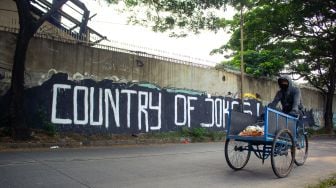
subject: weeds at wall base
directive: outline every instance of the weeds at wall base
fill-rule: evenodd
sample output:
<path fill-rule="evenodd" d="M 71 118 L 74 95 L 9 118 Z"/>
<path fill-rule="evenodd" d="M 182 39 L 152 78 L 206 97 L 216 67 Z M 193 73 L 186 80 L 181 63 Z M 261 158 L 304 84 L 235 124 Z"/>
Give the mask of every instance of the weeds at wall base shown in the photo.
<path fill-rule="evenodd" d="M 336 135 L 336 131 L 334 128 L 333 134 L 328 134 L 323 128 L 321 129 L 316 130 L 311 128 L 307 128 L 309 129 L 306 129 L 308 136 L 308 137 L 312 138 L 310 137 L 318 137 L 322 136 L 326 137 L 330 136 L 328 137 L 335 137 Z"/>
<path fill-rule="evenodd" d="M 23 141 L 18 141 L 14 140 L 9 136 L 4 136 L 5 129 L 1 128 L 0 131 L 0 142 L 1 144 L 0 151 L 11 149 L 19 150 L 23 149 L 46 148 L 57 146 L 58 147 L 73 148 L 71 147 L 94 146 L 100 147 L 103 146 L 128 145 L 158 144 L 175 143 L 182 143 L 184 144 L 192 142 L 204 142 L 223 141 L 225 138 L 225 132 L 218 131 L 218 132 L 206 130 L 202 128 L 192 129 L 186 129 L 168 132 L 158 132 L 134 134 L 97 134 L 87 135 L 78 133 L 62 132 L 57 132 L 53 135 L 47 131 L 42 129 L 31 129 L 32 134 L 29 140 Z"/>

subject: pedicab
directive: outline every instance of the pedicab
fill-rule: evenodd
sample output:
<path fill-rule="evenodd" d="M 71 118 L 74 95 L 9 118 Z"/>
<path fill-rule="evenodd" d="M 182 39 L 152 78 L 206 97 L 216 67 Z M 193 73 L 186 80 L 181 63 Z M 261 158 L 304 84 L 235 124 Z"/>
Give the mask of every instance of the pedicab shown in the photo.
<path fill-rule="evenodd" d="M 246 166 L 252 153 L 263 162 L 270 157 L 272 169 L 275 175 L 280 178 L 286 177 L 292 170 L 294 163 L 299 166 L 303 165 L 307 159 L 308 151 L 308 139 L 303 118 L 295 117 L 292 116 L 268 107 L 265 107 L 264 116 L 261 121 L 258 117 L 236 111 L 230 110 L 227 129 L 227 134 L 224 151 L 227 164 L 234 170 L 241 170 Z"/>

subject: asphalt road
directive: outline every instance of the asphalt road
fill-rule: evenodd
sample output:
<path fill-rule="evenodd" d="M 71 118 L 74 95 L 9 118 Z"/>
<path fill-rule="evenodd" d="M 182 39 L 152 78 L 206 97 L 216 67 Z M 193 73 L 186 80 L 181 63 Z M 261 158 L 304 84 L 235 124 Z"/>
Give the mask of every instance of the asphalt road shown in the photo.
<path fill-rule="evenodd" d="M 321 139 L 319 140 L 310 140 L 309 157 L 304 166 L 295 167 L 287 178 L 278 179 L 273 173 L 269 158 L 263 165 L 260 160 L 252 157 L 246 167 L 240 171 L 233 171 L 226 164 L 224 156 L 224 143 L 171 144 L 142 146 L 130 146 L 107 148 L 58 149 L 43 151 L 28 151 L 0 152 L 0 188 L 19 187 L 29 188 L 48 187 L 67 187 L 71 188 L 82 187 L 99 188 L 97 187 L 116 188 L 128 187 L 146 188 L 181 187 L 185 188 L 194 187 L 221 187 L 256 187 L 260 188 L 267 187 L 304 187 L 308 184 L 315 183 L 321 178 L 336 172 L 336 139 Z"/>

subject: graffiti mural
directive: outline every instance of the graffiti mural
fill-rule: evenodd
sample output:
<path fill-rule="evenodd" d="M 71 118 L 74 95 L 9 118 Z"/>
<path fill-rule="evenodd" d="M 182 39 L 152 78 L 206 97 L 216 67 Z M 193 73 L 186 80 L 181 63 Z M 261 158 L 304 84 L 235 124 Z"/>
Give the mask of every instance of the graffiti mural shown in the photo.
<path fill-rule="evenodd" d="M 39 112 L 43 111 L 48 120 L 57 127 L 58 131 L 93 132 L 127 133 L 160 131 L 172 131 L 177 130 L 181 127 L 203 127 L 215 130 L 225 130 L 227 123 L 229 109 L 240 108 L 239 100 L 221 96 L 211 96 L 203 92 L 194 91 L 185 89 L 161 88 L 155 85 L 147 83 L 119 83 L 108 80 L 104 80 L 97 82 L 91 79 L 86 79 L 78 81 L 73 81 L 68 79 L 68 75 L 63 73 L 56 73 L 48 80 L 46 80 L 42 85 L 32 88 L 26 90 L 26 105 L 27 121 L 32 121 Z M 261 113 L 262 107 L 261 103 L 256 100 L 246 100 L 243 107 L 245 112 L 258 117 Z M 37 127 L 40 125 L 33 125 Z"/>
<path fill-rule="evenodd" d="M 314 111 L 312 112 L 316 128 L 317 127 L 322 127 L 324 125 L 323 112 L 321 111 Z"/>

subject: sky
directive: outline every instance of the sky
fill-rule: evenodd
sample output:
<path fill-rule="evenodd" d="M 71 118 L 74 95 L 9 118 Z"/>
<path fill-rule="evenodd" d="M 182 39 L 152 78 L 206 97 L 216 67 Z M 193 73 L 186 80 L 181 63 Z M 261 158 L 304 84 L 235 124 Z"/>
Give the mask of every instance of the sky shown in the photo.
<path fill-rule="evenodd" d="M 117 6 L 107 5 L 104 0 L 81 0 L 90 11 L 90 16 L 97 14 L 89 21 L 88 25 L 93 29 L 104 36 L 106 36 L 109 41 L 104 41 L 103 44 L 135 51 L 140 51 L 162 56 L 170 57 L 205 65 L 214 66 L 224 60 L 225 60 L 224 54 L 211 55 L 209 54 L 212 49 L 218 48 L 229 41 L 231 35 L 222 30 L 216 33 L 208 31 L 204 31 L 197 35 L 190 33 L 186 38 L 175 38 L 169 37 L 169 32 L 165 33 L 157 33 L 152 31 L 151 29 L 136 25 L 131 25 L 127 23 L 127 13 L 119 13 Z M 220 12 L 225 19 L 231 19 L 235 13 L 234 9 L 229 7 L 226 11 Z M 68 13 L 72 11 L 67 4 L 62 9 Z M 76 18 L 76 14 L 80 15 L 74 11 L 72 16 Z M 302 79 L 296 82 L 303 83 Z M 81 20 L 81 14 L 77 19 Z"/>
<path fill-rule="evenodd" d="M 211 50 L 219 47 L 224 44 L 229 40 L 230 36 L 222 30 L 216 33 L 207 31 L 201 32 L 201 34 L 195 35 L 191 33 L 188 37 L 182 38 L 175 38 L 169 37 L 169 33 L 154 33 L 151 29 L 140 26 L 132 25 L 127 24 L 127 14 L 118 13 L 116 6 L 108 6 L 104 1 L 82 0 L 90 11 L 90 16 L 96 13 L 98 14 L 89 21 L 89 26 L 95 30 L 108 38 L 110 42 L 105 41 L 104 44 L 110 45 L 118 47 L 130 48 L 137 51 L 144 51 L 161 55 L 179 58 L 179 59 L 190 60 L 189 55 L 194 62 L 213 66 L 223 60 L 224 60 L 224 56 L 220 54 L 216 55 L 211 55 L 209 54 Z M 230 9 L 223 15 L 227 18 L 232 18 L 234 13 L 233 9 Z M 68 7 L 63 7 L 64 9 Z"/>

